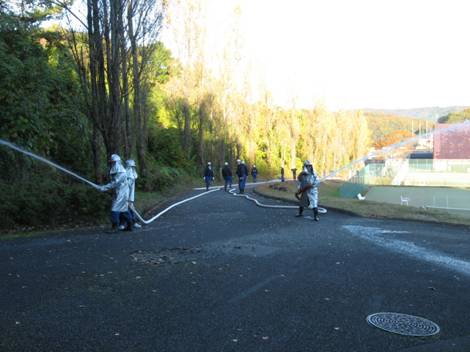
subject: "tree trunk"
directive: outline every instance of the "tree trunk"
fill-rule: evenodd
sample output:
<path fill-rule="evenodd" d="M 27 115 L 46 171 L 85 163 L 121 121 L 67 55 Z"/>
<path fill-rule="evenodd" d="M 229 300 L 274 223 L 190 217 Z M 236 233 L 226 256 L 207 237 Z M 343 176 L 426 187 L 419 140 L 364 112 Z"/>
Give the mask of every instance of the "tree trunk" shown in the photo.
<path fill-rule="evenodd" d="M 122 74 L 122 94 L 121 103 L 123 99 L 122 117 L 124 121 L 124 134 L 123 132 L 125 149 L 124 152 L 126 158 L 130 158 L 132 154 L 133 145 L 132 126 L 130 114 L 129 101 L 129 83 L 128 85 L 127 52 L 124 32 L 123 17 L 123 9 L 121 9 L 121 13 L 118 19 L 120 35 L 120 42 Z"/>
<path fill-rule="evenodd" d="M 198 112 L 199 118 L 199 129 L 198 133 L 199 149 L 199 154 L 201 162 L 204 166 L 206 164 L 206 160 L 204 140 L 204 136 L 205 116 L 205 111 L 204 102 L 200 104 Z"/>
<path fill-rule="evenodd" d="M 191 150 L 191 136 L 190 115 L 190 110 L 189 105 L 187 101 L 183 101 L 182 111 L 184 119 L 183 143 L 183 146 L 186 153 L 186 155 L 188 159 L 190 158 Z"/>
<path fill-rule="evenodd" d="M 120 141 L 121 135 L 121 122 L 120 99 L 121 95 L 120 90 L 120 45 L 118 18 L 121 12 L 120 0 L 110 0 L 111 44 L 111 60 L 107 60 L 111 64 L 109 85 L 111 98 L 110 101 L 110 115 L 111 121 L 110 125 L 111 143 L 113 149 L 116 153 L 120 153 L 121 145 Z"/>
<path fill-rule="evenodd" d="M 95 181 L 98 183 L 102 183 L 102 176 L 100 170 L 100 157 L 99 138 L 98 131 L 95 125 L 93 125 L 92 138 L 91 143 L 93 158 L 93 164 Z"/>
<path fill-rule="evenodd" d="M 226 138 L 222 138 L 220 141 L 220 146 L 219 151 L 220 149 L 220 156 L 219 154 L 220 160 L 220 164 L 218 165 L 224 165 L 224 162 L 226 162 L 227 146 Z"/>
<path fill-rule="evenodd" d="M 137 154 L 140 174 L 144 177 L 147 173 L 146 168 L 145 155 L 144 130 L 144 125 L 141 114 L 141 108 L 142 100 L 141 98 L 138 55 L 137 44 L 134 29 L 133 19 L 134 13 L 134 0 L 129 0 L 127 10 L 128 30 L 131 47 L 133 82 L 133 113 L 135 121 Z"/>
<path fill-rule="evenodd" d="M 106 150 L 108 156 L 115 152 L 112 145 L 109 130 L 109 122 L 107 104 L 106 82 L 105 75 L 104 53 L 103 52 L 102 38 L 100 24 L 100 17 L 101 17 L 98 5 L 98 0 L 91 0 L 93 13 L 92 15 L 93 29 L 93 34 L 92 45 L 94 49 L 95 59 L 96 60 L 90 60 L 90 65 L 92 61 L 95 61 L 95 75 L 90 71 L 92 83 L 97 77 L 96 86 L 96 107 L 97 113 L 96 117 L 98 125 L 102 134 Z M 102 7 L 106 7 L 105 1 Z"/>
<path fill-rule="evenodd" d="M 140 136 L 141 138 L 138 151 L 140 160 L 143 160 L 142 175 L 146 175 L 147 171 L 146 169 L 145 156 L 147 151 L 148 127 L 148 116 L 147 105 L 146 103 L 148 98 L 149 90 L 150 88 L 143 84 L 141 92 L 141 121 L 142 125 L 141 132 Z"/>

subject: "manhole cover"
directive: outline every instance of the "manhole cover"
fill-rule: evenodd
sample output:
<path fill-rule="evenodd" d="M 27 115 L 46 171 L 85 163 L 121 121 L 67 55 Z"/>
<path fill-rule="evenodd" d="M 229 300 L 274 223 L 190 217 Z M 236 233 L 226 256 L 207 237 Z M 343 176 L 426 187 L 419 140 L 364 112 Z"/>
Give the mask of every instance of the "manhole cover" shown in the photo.
<path fill-rule="evenodd" d="M 367 322 L 376 327 L 392 333 L 409 336 L 417 336 L 421 337 L 434 335 L 439 333 L 440 329 L 438 325 L 431 321 L 421 317 L 398 313 L 384 312 L 377 313 L 367 316 Z"/>

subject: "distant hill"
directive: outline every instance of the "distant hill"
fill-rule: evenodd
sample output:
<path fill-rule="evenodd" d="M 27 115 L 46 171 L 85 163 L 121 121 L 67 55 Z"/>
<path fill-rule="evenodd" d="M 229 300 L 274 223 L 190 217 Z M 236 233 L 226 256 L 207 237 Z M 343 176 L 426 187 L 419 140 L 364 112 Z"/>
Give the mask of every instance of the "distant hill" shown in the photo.
<path fill-rule="evenodd" d="M 466 109 L 458 112 L 454 112 L 444 116 L 440 117 L 438 121 L 440 123 L 460 123 L 470 119 L 470 109 Z"/>
<path fill-rule="evenodd" d="M 375 112 L 363 112 L 367 120 L 368 127 L 371 132 L 372 143 L 376 146 L 380 144 L 391 135 L 395 134 L 399 131 L 411 133 L 417 133 L 420 127 L 422 132 L 424 132 L 426 128 L 431 129 L 434 127 L 434 122 L 426 122 L 418 118 L 413 118 L 394 115 L 373 111 Z"/>
<path fill-rule="evenodd" d="M 452 113 L 459 112 L 464 110 L 468 108 L 468 106 L 452 106 L 448 107 L 429 107 L 409 109 L 362 109 L 363 112 L 369 113 L 386 115 L 391 116 L 396 116 L 416 118 L 436 122 L 440 117 L 448 115 Z"/>

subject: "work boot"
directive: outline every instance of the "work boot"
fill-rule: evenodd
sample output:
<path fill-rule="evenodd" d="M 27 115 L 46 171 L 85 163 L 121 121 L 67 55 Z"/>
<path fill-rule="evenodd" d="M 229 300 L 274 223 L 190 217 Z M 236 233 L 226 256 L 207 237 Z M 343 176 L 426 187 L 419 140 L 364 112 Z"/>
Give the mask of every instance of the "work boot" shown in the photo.
<path fill-rule="evenodd" d="M 318 208 L 316 207 L 313 209 L 314 213 L 314 219 L 315 221 L 319 221 Z"/>

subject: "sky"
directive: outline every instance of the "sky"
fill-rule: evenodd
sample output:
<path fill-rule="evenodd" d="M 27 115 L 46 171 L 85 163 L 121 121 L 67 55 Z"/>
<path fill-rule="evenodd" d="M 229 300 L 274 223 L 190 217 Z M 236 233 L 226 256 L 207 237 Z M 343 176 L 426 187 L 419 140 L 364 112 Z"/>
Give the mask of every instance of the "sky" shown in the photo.
<path fill-rule="evenodd" d="M 203 0 L 204 10 L 200 15 L 200 22 L 204 25 L 206 36 L 204 55 L 211 66 L 220 67 L 224 50 L 236 36 L 239 50 L 238 69 L 239 80 L 246 79 L 250 82 L 250 94 L 259 97 L 264 89 L 270 91 L 275 104 L 283 106 L 311 107 L 320 102 L 332 110 L 364 108 L 412 108 L 428 106 L 470 105 L 470 29 L 467 18 L 470 11 L 470 0 L 221 0 Z M 175 47 L 171 27 L 166 27 L 161 38 L 171 48 Z M 234 15 L 234 3 L 239 5 L 238 16 Z"/>

